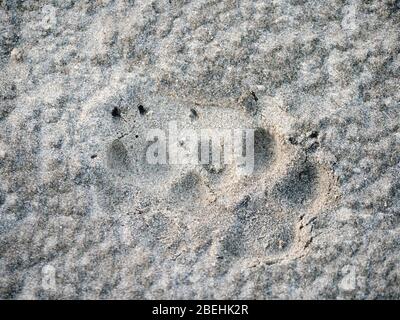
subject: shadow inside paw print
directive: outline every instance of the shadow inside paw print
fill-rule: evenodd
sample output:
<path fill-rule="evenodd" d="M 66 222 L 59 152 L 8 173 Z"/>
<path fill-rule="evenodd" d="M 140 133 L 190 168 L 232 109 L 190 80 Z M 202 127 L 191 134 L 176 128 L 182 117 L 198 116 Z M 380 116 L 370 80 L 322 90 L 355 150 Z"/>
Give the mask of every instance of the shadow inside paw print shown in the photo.
<path fill-rule="evenodd" d="M 188 173 L 176 181 L 172 186 L 170 192 L 170 196 L 173 201 L 184 201 L 182 202 L 194 201 L 198 198 L 201 192 L 201 177 L 194 172 L 188 172 Z"/>
<path fill-rule="evenodd" d="M 272 135 L 268 131 L 263 128 L 257 128 L 254 133 L 254 169 L 256 172 L 264 169 L 273 157 L 275 150 L 275 141 Z"/>
<path fill-rule="evenodd" d="M 318 183 L 318 172 L 315 166 L 309 163 L 307 163 L 300 167 L 293 168 L 282 180 L 278 182 L 273 191 L 279 199 L 281 204 L 285 206 L 298 207 L 304 205 L 308 200 L 312 199 L 317 187 Z"/>
<path fill-rule="evenodd" d="M 123 171 L 129 168 L 130 161 L 128 153 L 128 152 L 124 144 L 119 140 L 117 139 L 112 142 L 107 151 L 107 164 L 109 168 Z"/>

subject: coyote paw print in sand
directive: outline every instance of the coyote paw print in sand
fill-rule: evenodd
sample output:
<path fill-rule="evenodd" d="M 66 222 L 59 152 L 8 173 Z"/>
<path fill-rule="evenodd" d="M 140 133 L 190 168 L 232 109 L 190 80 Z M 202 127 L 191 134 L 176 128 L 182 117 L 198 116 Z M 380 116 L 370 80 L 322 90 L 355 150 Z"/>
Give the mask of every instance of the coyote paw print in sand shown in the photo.
<path fill-rule="evenodd" d="M 198 250 L 215 258 L 216 264 L 229 264 L 240 259 L 255 260 L 266 263 L 275 263 L 283 259 L 289 259 L 303 256 L 312 242 L 312 227 L 320 212 L 328 208 L 335 192 L 335 180 L 329 169 L 318 163 L 312 152 L 289 142 L 288 137 L 276 128 L 272 120 L 257 111 L 257 101 L 252 93 L 240 101 L 237 106 L 213 106 L 196 104 L 153 94 L 147 99 L 139 98 L 139 94 L 125 94 L 113 95 L 101 108 L 95 107 L 85 112 L 93 112 L 92 117 L 100 121 L 105 129 L 102 135 L 91 133 L 86 123 L 82 124 L 91 136 L 96 136 L 97 143 L 92 146 L 103 146 L 102 150 L 82 150 L 85 154 L 97 153 L 97 158 L 88 161 L 103 175 L 107 175 L 107 182 L 112 188 L 123 190 L 124 196 L 114 199 L 105 210 L 116 212 L 131 212 L 141 199 L 148 199 L 147 210 L 164 224 L 157 235 L 161 240 L 158 245 L 170 248 L 172 256 L 185 256 L 181 253 L 191 252 L 198 256 Z M 168 134 L 168 124 L 174 120 L 181 129 L 202 129 L 207 128 L 234 129 L 254 129 L 254 171 L 247 175 L 238 174 L 236 164 L 220 164 L 175 165 L 167 162 L 163 164 L 149 164 L 145 157 L 150 143 L 145 137 L 150 129 L 158 129 Z M 134 219 L 145 219 L 145 214 L 123 223 L 125 231 L 139 222 Z M 184 138 L 181 147 L 185 148 Z M 105 189 L 100 184 L 98 189 Z"/>

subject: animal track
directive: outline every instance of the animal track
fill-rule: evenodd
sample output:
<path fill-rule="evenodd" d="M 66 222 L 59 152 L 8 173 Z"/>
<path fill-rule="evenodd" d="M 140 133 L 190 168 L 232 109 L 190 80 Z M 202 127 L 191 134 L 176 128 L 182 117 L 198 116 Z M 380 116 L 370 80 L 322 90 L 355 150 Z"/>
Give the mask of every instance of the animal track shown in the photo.
<path fill-rule="evenodd" d="M 134 94 L 126 94 L 127 100 L 121 103 L 114 100 L 104 105 L 104 111 L 96 109 L 97 117 L 102 119 L 104 128 L 111 128 L 102 138 L 106 147 L 104 157 L 99 150 L 89 150 L 90 154 L 99 154 L 94 163 L 104 158 L 110 180 L 115 180 L 121 188 L 155 196 L 161 209 L 172 208 L 171 215 L 192 231 L 185 235 L 188 244 L 196 242 L 196 248 L 208 248 L 207 253 L 215 258 L 217 265 L 226 267 L 239 259 L 246 259 L 269 263 L 304 255 L 312 239 L 309 221 L 315 218 L 321 210 L 327 207 L 329 193 L 333 192 L 334 182 L 328 170 L 319 165 L 308 151 L 300 145 L 289 143 L 285 135 L 280 136 L 279 131 L 257 114 L 250 113 L 244 108 L 225 108 L 223 113 L 220 107 L 196 105 L 153 94 L 149 100 L 134 98 Z M 155 140 L 145 141 L 149 129 L 159 129 L 166 133 L 165 140 L 169 146 L 170 121 L 175 121 L 182 132 L 187 129 L 199 130 L 205 128 L 236 129 L 254 128 L 254 172 L 249 175 L 238 174 L 237 163 L 221 163 L 176 165 L 168 162 L 163 164 L 149 164 L 146 160 L 146 151 Z M 183 152 L 187 151 L 187 138 L 184 133 L 179 133 L 177 146 Z M 122 201 L 119 207 L 129 212 L 131 204 L 128 199 Z M 182 243 L 182 238 L 176 239 L 168 233 L 167 237 L 171 243 Z M 218 147 L 223 157 L 225 146 L 222 142 Z M 109 115 L 117 103 L 119 113 Z M 138 106 L 146 105 L 146 112 L 140 112 Z M 200 143 L 198 153 L 202 155 Z M 115 121 L 116 116 L 122 121 Z"/>
<path fill-rule="evenodd" d="M 255 162 L 254 166 L 255 171 L 262 170 L 271 159 L 273 155 L 274 147 L 274 140 L 272 136 L 263 128 L 257 128 L 254 133 L 254 154 Z"/>
<path fill-rule="evenodd" d="M 126 169 L 129 165 L 129 159 L 128 152 L 126 148 L 122 142 L 118 139 L 115 139 L 111 144 L 107 152 L 107 162 L 108 166 L 112 169 L 122 170 Z"/>
<path fill-rule="evenodd" d="M 280 197 L 285 205 L 287 204 L 290 206 L 303 206 L 308 199 L 312 198 L 313 194 L 316 190 L 315 190 L 318 179 L 318 173 L 316 169 L 311 163 L 306 163 L 298 167 L 292 168 L 288 175 L 281 180 L 275 187 L 275 191 Z"/>
<path fill-rule="evenodd" d="M 187 202 L 188 201 L 193 201 L 199 196 L 201 179 L 198 174 L 193 172 L 189 172 L 172 185 L 171 190 L 171 195 L 175 200 L 179 200 Z"/>

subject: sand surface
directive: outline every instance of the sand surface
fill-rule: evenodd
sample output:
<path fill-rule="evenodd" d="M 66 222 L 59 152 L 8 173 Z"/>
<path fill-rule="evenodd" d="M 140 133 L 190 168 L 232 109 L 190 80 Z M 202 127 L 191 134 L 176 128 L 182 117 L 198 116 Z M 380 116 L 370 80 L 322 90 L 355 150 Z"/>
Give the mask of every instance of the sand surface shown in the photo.
<path fill-rule="evenodd" d="M 0 1 L 0 299 L 149 299 L 154 298 L 245 299 L 351 299 L 400 298 L 400 2 L 395 0 L 372 1 L 350 0 L 279 0 L 269 1 L 229 0 L 21 1 Z M 168 125 L 175 121 L 180 129 L 254 129 L 254 169 L 251 175 L 238 175 L 235 165 L 149 164 L 145 157 L 149 142 L 146 138 L 150 129 L 168 130 Z"/>

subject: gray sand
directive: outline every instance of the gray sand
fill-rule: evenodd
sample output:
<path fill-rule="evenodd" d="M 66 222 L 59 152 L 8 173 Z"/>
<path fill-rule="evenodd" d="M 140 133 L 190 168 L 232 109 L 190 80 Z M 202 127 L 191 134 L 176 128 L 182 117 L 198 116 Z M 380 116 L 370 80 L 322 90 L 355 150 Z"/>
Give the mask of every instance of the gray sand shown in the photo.
<path fill-rule="evenodd" d="M 394 0 L 374 1 L 240 0 L 30 1 L 0 1 L 0 299 L 196 298 L 319 299 L 333 298 L 348 299 L 400 298 L 400 2 Z M 240 177 L 230 166 L 150 165 L 145 161 L 146 133 L 151 127 L 164 129 L 173 119 L 182 128 L 256 128 L 254 174 Z"/>

